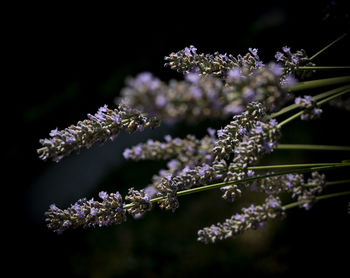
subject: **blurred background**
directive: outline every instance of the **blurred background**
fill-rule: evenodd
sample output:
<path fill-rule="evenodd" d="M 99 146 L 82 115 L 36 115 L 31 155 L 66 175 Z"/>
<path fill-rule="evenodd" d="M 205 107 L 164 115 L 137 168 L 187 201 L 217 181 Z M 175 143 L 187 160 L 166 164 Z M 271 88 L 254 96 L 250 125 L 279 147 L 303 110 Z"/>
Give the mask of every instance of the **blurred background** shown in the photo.
<path fill-rule="evenodd" d="M 349 259 L 350 233 L 349 197 L 319 202 L 309 213 L 299 209 L 290 210 L 286 219 L 272 223 L 262 230 L 249 232 L 234 239 L 211 245 L 204 245 L 196 242 L 197 229 L 226 219 L 243 206 L 263 200 L 264 196 L 248 194 L 232 205 L 223 201 L 218 191 L 208 192 L 182 197 L 176 213 L 156 209 L 137 220 L 130 218 L 125 224 L 106 228 L 68 231 L 59 236 L 46 229 L 43 214 L 52 202 L 62 209 L 84 197 L 96 197 L 101 190 L 112 192 L 118 190 L 124 195 L 129 187 L 143 188 L 166 162 L 126 162 L 122 156 L 124 149 L 149 138 L 162 139 L 165 134 L 182 137 L 189 133 L 201 136 L 205 134 L 208 126 L 216 128 L 224 126 L 224 122 L 208 121 L 200 123 L 194 127 L 181 123 L 174 126 L 163 125 L 155 130 L 133 135 L 121 134 L 118 140 L 74 154 L 58 163 L 39 161 L 36 152 L 40 138 L 46 138 L 51 129 L 62 129 L 85 118 L 87 113 L 95 113 L 100 106 L 108 104 L 111 108 L 123 85 L 125 78 L 148 70 L 163 80 L 182 79 L 181 75 L 163 66 L 165 56 L 192 44 L 197 47 L 199 53 L 219 53 L 246 54 L 248 47 L 258 48 L 260 58 L 267 63 L 286 44 L 295 51 L 303 47 L 310 56 L 347 31 L 349 24 L 349 12 L 346 1 L 303 1 L 290 1 L 234 1 L 229 4 L 209 3 L 190 7 L 188 3 L 175 2 L 168 7 L 159 5 L 118 4 L 100 9 L 94 6 L 66 7 L 21 6 L 11 9 L 11 15 L 4 25 L 9 51 L 4 54 L 11 61 L 8 69 L 10 85 L 4 101 L 6 116 L 5 126 L 9 125 L 3 150 L 6 160 L 10 166 L 3 183 L 6 214 L 5 242 L 11 242 L 6 256 L 15 264 L 11 272 L 23 271 L 36 277 L 158 277 L 233 275 L 252 275 L 269 276 L 307 274 L 344 273 Z M 282 143 L 299 143 L 349 145 L 349 113 L 327 106 L 321 120 L 309 122 L 294 121 L 283 130 Z M 278 150 L 260 164 L 325 162 L 349 159 L 349 153 Z M 316 65 L 349 65 L 349 36 L 315 59 Z M 344 71 L 316 72 L 313 79 L 348 74 Z M 346 178 L 343 170 L 328 172 L 329 181 Z M 337 185 L 324 192 L 344 191 L 348 185 Z M 309 94 L 322 92 L 317 89 Z"/>

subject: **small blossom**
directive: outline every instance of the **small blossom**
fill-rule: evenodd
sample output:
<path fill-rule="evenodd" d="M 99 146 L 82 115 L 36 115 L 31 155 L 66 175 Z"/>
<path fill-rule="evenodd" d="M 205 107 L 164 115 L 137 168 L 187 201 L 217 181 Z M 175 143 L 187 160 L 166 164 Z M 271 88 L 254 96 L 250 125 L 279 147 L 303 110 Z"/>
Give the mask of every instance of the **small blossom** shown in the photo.
<path fill-rule="evenodd" d="M 255 49 L 249 48 L 248 47 L 249 52 L 254 56 L 256 57 L 258 52 L 258 49 L 254 48 Z"/>
<path fill-rule="evenodd" d="M 99 191 L 99 197 L 103 200 L 105 200 L 108 196 L 108 195 L 105 191 L 101 191 L 100 193 Z"/>

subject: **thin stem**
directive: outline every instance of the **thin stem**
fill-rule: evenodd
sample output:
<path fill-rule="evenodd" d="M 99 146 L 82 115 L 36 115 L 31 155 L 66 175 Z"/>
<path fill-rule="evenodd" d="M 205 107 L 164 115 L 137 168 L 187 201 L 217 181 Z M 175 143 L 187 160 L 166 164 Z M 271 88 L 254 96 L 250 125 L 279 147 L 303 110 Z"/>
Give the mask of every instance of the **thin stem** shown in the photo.
<path fill-rule="evenodd" d="M 317 105 L 321 105 L 340 96 L 349 92 L 350 92 L 350 89 L 346 90 L 344 90 L 344 91 L 337 94 L 333 95 L 318 102 L 317 101 Z"/>
<path fill-rule="evenodd" d="M 327 182 L 326 181 L 325 186 L 335 185 L 342 184 L 350 183 L 350 179 L 348 180 L 342 180 Z M 313 187 L 318 185 L 312 184 L 304 184 L 304 186 Z"/>
<path fill-rule="evenodd" d="M 346 146 L 339 146 L 321 145 L 316 145 L 298 144 L 280 144 L 275 148 L 279 149 L 283 149 L 302 150 L 315 150 L 334 151 L 350 151 L 350 147 Z"/>
<path fill-rule="evenodd" d="M 312 167 L 304 169 L 300 169 L 285 171 L 263 175 L 255 177 L 234 181 L 224 182 L 198 187 L 193 188 L 177 192 L 177 196 L 181 196 L 209 190 L 214 189 L 233 184 L 237 184 L 242 183 L 249 182 L 270 177 L 279 176 L 288 174 L 299 173 L 305 173 L 315 171 L 324 171 L 337 168 L 344 167 L 349 167 L 350 163 L 335 163 L 337 164 L 327 166 L 317 167 Z M 162 197 L 158 197 L 150 200 L 151 203 L 157 202 L 165 199 L 167 197 L 163 196 Z M 126 209 L 133 207 L 134 206 L 133 202 L 124 206 L 123 208 Z"/>
<path fill-rule="evenodd" d="M 333 45 L 337 42 L 344 38 L 347 34 L 346 32 L 345 34 L 344 34 L 329 44 L 315 54 L 311 57 L 310 56 L 310 60 L 312 60 L 327 49 Z"/>
<path fill-rule="evenodd" d="M 350 82 L 350 76 L 343 76 L 341 77 L 337 77 L 322 79 L 307 81 L 297 83 L 297 84 L 288 90 L 290 92 L 294 92 L 309 89 L 338 84 Z"/>
<path fill-rule="evenodd" d="M 349 92 L 350 92 L 350 89 L 346 90 L 337 94 L 331 96 L 327 98 L 322 100 L 322 101 L 317 102 L 317 105 L 321 105 L 331 100 Z M 305 112 L 303 111 L 301 111 L 288 118 L 282 122 L 277 125 L 280 127 L 281 127 L 287 123 L 297 118 Z"/>
<path fill-rule="evenodd" d="M 346 89 L 350 89 L 350 85 L 345 85 L 347 86 L 343 86 L 317 95 L 311 98 L 316 101 L 329 96 L 340 92 Z M 279 111 L 268 116 L 268 118 L 274 118 L 281 115 L 296 109 L 297 108 L 302 106 L 298 104 L 292 104 L 288 106 L 283 108 Z"/>
<path fill-rule="evenodd" d="M 276 165 L 258 166 L 256 166 L 248 167 L 249 170 L 263 170 L 276 169 L 291 168 L 310 167 L 326 166 L 339 165 L 339 163 L 311 163 L 307 164 L 294 164 Z"/>
<path fill-rule="evenodd" d="M 323 70 L 340 69 L 350 69 L 350 66 L 301 66 L 296 69 L 301 70 Z"/>
<path fill-rule="evenodd" d="M 344 191 L 346 192 L 341 192 L 324 195 L 323 195 L 316 197 L 316 201 L 332 198 L 337 197 L 343 196 L 350 195 L 350 191 Z M 284 210 L 290 209 L 298 206 L 307 202 L 307 200 L 303 200 L 305 201 L 300 201 L 291 203 L 284 206 L 283 207 Z"/>

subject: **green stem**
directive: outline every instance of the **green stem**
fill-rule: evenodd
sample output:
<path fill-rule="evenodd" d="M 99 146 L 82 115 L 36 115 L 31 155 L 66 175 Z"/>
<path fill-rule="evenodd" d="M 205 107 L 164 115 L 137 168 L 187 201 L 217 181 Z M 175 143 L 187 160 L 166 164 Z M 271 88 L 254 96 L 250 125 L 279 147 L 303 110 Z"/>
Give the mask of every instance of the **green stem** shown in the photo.
<path fill-rule="evenodd" d="M 345 83 L 350 82 L 350 76 L 340 76 L 342 77 L 337 77 L 322 79 L 307 81 L 297 83 L 297 84 L 288 90 L 290 92 L 294 92 L 303 90 L 316 88 L 326 86 L 337 84 Z"/>
<path fill-rule="evenodd" d="M 256 166 L 248 167 L 248 170 L 265 170 L 276 169 L 291 168 L 310 167 L 326 166 L 339 165 L 339 163 L 311 163 L 307 164 L 294 164 L 276 165 L 258 166 Z M 238 171 L 238 168 L 237 169 Z"/>
<path fill-rule="evenodd" d="M 344 196 L 349 195 L 350 195 L 350 191 L 344 191 L 346 192 L 341 192 L 324 195 L 323 195 L 316 197 L 316 199 L 317 201 L 331 198 L 336 197 Z M 284 210 L 290 209 L 298 206 L 307 202 L 307 200 L 305 201 L 300 201 L 291 203 L 284 206 L 283 207 Z"/>
<path fill-rule="evenodd" d="M 329 44 L 315 54 L 309 59 L 312 60 L 327 49 L 333 45 L 337 42 L 344 38 L 347 34 L 346 32 L 345 34 L 344 34 Z"/>
<path fill-rule="evenodd" d="M 298 144 L 279 144 L 277 147 L 277 149 L 283 149 L 302 150 L 316 150 L 335 151 L 350 151 L 350 147 L 346 146 L 338 146 L 320 145 L 316 145 Z"/>
<path fill-rule="evenodd" d="M 324 171 L 342 167 L 349 167 L 350 163 L 335 163 L 337 164 L 327 166 L 317 167 L 312 167 L 304 169 L 300 169 L 278 172 L 280 173 L 273 173 L 245 179 L 235 181 L 225 182 L 218 183 L 214 184 L 197 187 L 177 192 L 177 196 L 181 196 L 209 190 L 214 189 L 233 184 L 237 184 L 241 183 L 250 182 L 260 179 L 277 176 L 296 173 L 304 173 L 316 171 Z M 167 197 L 161 196 L 163 197 L 158 197 L 150 200 L 151 203 L 157 202 L 165 199 Z M 133 207 L 134 206 L 133 202 L 124 206 L 123 208 L 126 209 Z"/>
<path fill-rule="evenodd" d="M 340 96 L 349 92 L 350 92 L 350 89 L 349 89 L 347 90 L 346 90 L 337 94 L 331 96 L 327 98 L 322 100 L 322 101 L 317 102 L 318 107 L 319 106 L 327 102 Z M 303 111 L 301 111 L 288 118 L 282 122 L 277 125 L 280 127 L 281 127 L 287 123 L 297 118 L 305 112 Z"/>
<path fill-rule="evenodd" d="M 350 66 L 300 66 L 299 68 L 298 66 L 298 70 L 322 70 L 339 69 L 350 69 Z"/>
<path fill-rule="evenodd" d="M 323 93 L 317 95 L 311 98 L 316 101 L 329 96 L 340 92 L 346 89 L 350 89 L 350 85 L 346 85 Z M 302 106 L 298 104 L 293 104 L 283 108 L 279 111 L 268 116 L 269 120 L 270 118 L 274 118 L 281 115 L 296 109 L 297 108 Z"/>
<path fill-rule="evenodd" d="M 350 180 L 337 180 L 339 181 L 335 181 L 327 182 L 324 184 L 327 186 L 334 185 L 343 184 L 350 183 Z M 306 186 L 313 187 L 318 185 L 312 184 L 304 184 L 304 186 Z"/>

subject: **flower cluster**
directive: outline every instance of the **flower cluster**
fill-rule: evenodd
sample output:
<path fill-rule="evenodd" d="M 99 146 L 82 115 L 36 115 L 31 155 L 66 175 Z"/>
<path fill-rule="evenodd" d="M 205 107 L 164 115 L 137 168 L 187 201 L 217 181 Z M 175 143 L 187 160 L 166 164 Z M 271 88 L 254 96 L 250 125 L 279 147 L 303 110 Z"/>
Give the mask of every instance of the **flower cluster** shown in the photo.
<path fill-rule="evenodd" d="M 135 78 L 128 78 L 127 85 L 121 92 L 121 98 L 116 99 L 118 103 L 121 100 L 130 106 L 135 107 L 141 111 L 157 113 L 166 121 L 173 122 L 184 120 L 189 122 L 193 122 L 207 118 L 219 118 L 224 119 L 228 116 L 238 114 L 245 110 L 245 108 L 249 102 L 255 101 L 264 103 L 268 110 L 272 111 L 282 106 L 290 97 L 286 90 L 289 84 L 283 87 L 280 83 L 280 78 L 282 71 L 279 66 L 274 63 L 266 67 L 258 69 L 252 72 L 244 68 L 234 68 L 227 73 L 225 80 L 221 80 L 210 75 L 205 76 L 201 76 L 195 73 L 188 73 L 183 81 L 171 80 L 168 85 L 158 79 L 149 73 L 144 73 L 140 74 Z"/>
<path fill-rule="evenodd" d="M 321 110 L 317 105 L 317 103 L 313 100 L 311 96 L 305 95 L 307 96 L 301 97 L 296 97 L 295 99 L 295 103 L 299 105 L 305 109 L 302 114 L 301 117 L 302 120 L 311 120 L 319 118 L 322 112 L 322 108 Z"/>
<path fill-rule="evenodd" d="M 255 229 L 262 228 L 268 220 L 278 218 L 284 215 L 283 208 L 282 208 L 280 199 L 276 197 L 269 196 L 262 205 L 256 206 L 252 204 L 250 207 L 241 209 L 241 213 L 234 214 L 231 218 L 227 219 L 222 223 L 218 223 L 209 227 L 206 227 L 198 231 L 198 241 L 205 243 L 213 243 L 217 241 L 237 236 L 243 232 L 250 229 Z"/>
<path fill-rule="evenodd" d="M 300 71 L 298 68 L 301 66 L 315 66 L 315 64 L 311 62 L 310 58 L 307 56 L 305 50 L 302 49 L 297 51 L 294 53 L 291 52 L 290 47 L 286 46 L 282 47 L 282 52 L 276 52 L 275 57 L 276 61 L 283 64 L 284 68 L 284 72 L 283 76 L 293 76 L 303 78 L 301 79 L 311 76 L 309 75 L 313 73 L 313 71 Z"/>
<path fill-rule="evenodd" d="M 325 175 L 321 174 L 317 172 L 312 172 L 311 177 L 307 181 L 307 183 L 304 182 L 304 174 L 290 174 L 265 178 L 263 179 L 256 180 L 252 183 L 250 183 L 250 191 L 260 191 L 270 195 L 278 195 L 284 192 L 291 193 L 293 198 L 303 202 L 300 206 L 305 209 L 309 210 L 314 202 L 315 202 L 317 194 L 321 193 L 325 185 Z"/>
<path fill-rule="evenodd" d="M 241 142 L 243 138 L 254 125 L 257 121 L 261 121 L 266 116 L 265 111 L 262 105 L 258 103 L 249 104 L 244 112 L 238 115 L 233 116 L 233 118 L 230 123 L 223 128 L 217 131 L 218 139 L 214 148 L 214 152 L 216 156 L 215 159 L 229 158 L 229 156 L 233 153 L 235 148 L 239 142 Z"/>
<path fill-rule="evenodd" d="M 133 202 L 133 206 L 127 209 L 128 212 L 133 216 L 137 218 L 138 217 L 142 215 L 147 211 L 151 210 L 152 206 L 151 202 L 150 202 L 152 194 L 147 194 L 147 191 L 143 190 L 143 189 L 139 191 L 138 190 L 134 190 L 134 188 L 130 188 L 128 191 L 128 195 L 125 196 L 125 200 Z"/>
<path fill-rule="evenodd" d="M 174 211 L 178 206 L 176 194 L 178 191 L 207 184 L 214 181 L 237 181 L 251 176 L 252 171 L 248 171 L 248 166 L 255 163 L 266 153 L 270 153 L 277 144 L 279 133 L 279 128 L 276 120 L 266 121 L 266 111 L 261 104 L 253 102 L 247 106 L 247 110 L 241 114 L 234 116 L 231 122 L 225 127 L 217 131 L 218 138 L 215 137 L 215 131 L 209 129 L 210 136 L 205 136 L 202 140 L 197 139 L 193 136 L 188 136 L 184 139 L 177 138 L 173 139 L 169 136 L 165 136 L 166 142 L 162 143 L 158 141 L 149 141 L 145 144 L 140 144 L 130 149 L 125 150 L 124 156 L 135 160 L 144 159 L 172 159 L 168 164 L 168 170 L 161 170 L 159 176 L 154 176 L 152 185 L 157 191 L 158 196 L 166 196 L 166 198 L 160 201 L 160 206 L 166 209 L 170 209 Z M 232 184 L 222 188 L 223 196 L 226 200 L 233 201 L 235 197 L 241 193 L 242 185 Z"/>
<path fill-rule="evenodd" d="M 253 127 L 234 149 L 232 162 L 227 166 L 227 174 L 224 181 L 238 181 L 252 176 L 252 172 L 249 171 L 248 167 L 254 164 L 267 153 L 271 153 L 276 146 L 277 146 L 280 135 L 280 130 L 276 120 L 271 120 L 268 122 L 257 121 Z M 223 192 L 223 198 L 229 201 L 234 201 L 235 198 L 241 194 L 241 186 L 236 184 L 232 184 L 221 188 Z"/>
<path fill-rule="evenodd" d="M 77 151 L 84 147 L 88 148 L 97 142 L 103 143 L 109 139 L 113 140 L 119 133 L 123 129 L 130 133 L 136 131 L 141 131 L 146 127 L 155 127 L 159 125 L 159 119 L 152 115 L 146 115 L 135 109 L 133 109 L 121 103 L 118 108 L 110 109 L 105 105 L 99 109 L 95 115 L 87 114 L 88 119 L 78 122 L 77 125 L 72 125 L 62 130 L 55 129 L 51 131 L 49 135 L 52 136 L 48 139 L 41 139 L 40 143 L 44 146 L 37 150 L 40 159 L 45 160 L 51 159 L 54 161 L 58 162 L 64 157 L 70 155 L 73 151 Z"/>
<path fill-rule="evenodd" d="M 243 56 L 239 55 L 236 57 L 230 54 L 221 54 L 217 52 L 213 54 L 197 54 L 197 48 L 191 45 L 191 46 L 177 52 L 165 57 L 165 66 L 184 74 L 189 73 L 198 73 L 202 75 L 212 75 L 219 78 L 225 78 L 229 70 L 238 67 L 246 67 L 251 71 L 262 67 L 263 65 L 259 58 L 257 49 L 249 48 L 249 52 Z"/>
<path fill-rule="evenodd" d="M 123 207 L 123 202 L 122 197 L 119 192 L 107 194 L 108 193 L 101 191 L 98 196 L 102 199 L 102 202 L 94 201 L 94 199 L 89 200 L 85 199 L 82 199 L 78 201 L 70 207 L 64 210 L 60 209 L 54 204 L 51 205 L 49 210 L 46 213 L 46 220 L 48 228 L 59 234 L 70 228 L 84 227 L 85 228 L 99 226 L 99 227 L 106 226 L 113 224 L 120 224 L 126 220 L 126 211 Z"/>

